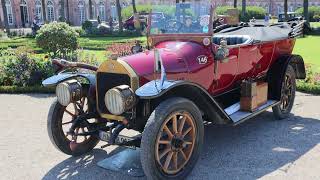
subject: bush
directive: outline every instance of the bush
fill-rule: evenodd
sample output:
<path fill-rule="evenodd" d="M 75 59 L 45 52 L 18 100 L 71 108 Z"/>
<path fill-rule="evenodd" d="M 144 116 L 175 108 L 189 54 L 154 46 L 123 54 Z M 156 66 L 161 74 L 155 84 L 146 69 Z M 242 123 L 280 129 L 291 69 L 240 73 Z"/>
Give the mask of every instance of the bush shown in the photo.
<path fill-rule="evenodd" d="M 37 36 L 36 34 L 36 39 L 37 45 L 46 51 L 50 53 L 54 57 L 66 57 L 68 53 L 72 53 L 77 49 L 78 45 L 78 36 L 79 36 L 77 32 L 67 24 L 63 22 L 52 22 L 52 23 L 44 25 L 38 32 Z"/>
<path fill-rule="evenodd" d="M 318 15 L 319 14 L 315 15 L 314 14 L 313 19 L 317 22 L 319 22 L 320 20 L 320 14 Z"/>
<path fill-rule="evenodd" d="M 320 6 L 309 6 L 308 10 L 310 19 L 311 22 L 313 22 L 317 20 L 313 17 L 316 15 L 320 15 Z M 303 6 L 302 8 L 298 8 L 295 12 L 301 14 L 299 15 L 303 15 Z"/>
<path fill-rule="evenodd" d="M 254 17 L 256 19 L 264 19 L 266 12 L 266 10 L 264 8 L 256 6 L 247 6 L 246 8 L 246 12 L 245 16 L 242 16 L 241 11 L 241 7 L 238 7 L 240 14 L 240 20 L 246 22 L 247 22 Z M 227 15 L 227 10 L 231 8 L 231 9 L 234 7 L 228 6 L 219 6 L 221 7 L 217 7 L 216 11 L 218 15 Z"/>
<path fill-rule="evenodd" d="M 86 32 L 90 32 L 92 30 L 93 26 L 92 22 L 87 20 L 88 21 L 83 22 L 82 27 L 82 29 L 86 31 Z"/>
<path fill-rule="evenodd" d="M 52 66 L 51 61 L 45 60 L 38 58 L 34 57 L 27 48 L 20 48 L 13 51 L 13 53 L 9 51 L 1 55 L 5 58 L 0 58 L 0 86 L 13 86 L 11 85 L 20 86 L 37 86 L 41 85 L 41 81 L 53 75 L 53 70 Z"/>
<path fill-rule="evenodd" d="M 152 9 L 153 8 L 157 8 L 152 11 L 158 12 L 162 12 L 167 16 L 171 16 L 175 14 L 175 6 L 163 5 L 158 5 L 155 7 L 151 7 L 151 5 L 137 5 L 136 7 L 138 12 L 141 13 L 149 13 Z M 133 10 L 132 6 L 129 6 L 122 9 L 122 14 L 123 20 L 126 20 L 133 15 Z"/>

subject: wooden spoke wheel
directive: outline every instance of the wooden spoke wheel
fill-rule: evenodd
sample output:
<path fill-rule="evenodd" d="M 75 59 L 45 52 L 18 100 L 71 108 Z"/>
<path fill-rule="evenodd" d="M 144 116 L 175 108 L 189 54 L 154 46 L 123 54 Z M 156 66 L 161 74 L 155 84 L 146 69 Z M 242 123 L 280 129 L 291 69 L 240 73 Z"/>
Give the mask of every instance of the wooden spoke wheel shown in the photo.
<path fill-rule="evenodd" d="M 90 151 L 94 148 L 99 141 L 98 137 L 92 136 L 73 136 L 67 133 L 75 119 L 80 115 L 87 112 L 90 107 L 85 96 L 80 101 L 73 103 L 69 104 L 67 107 L 63 106 L 56 99 L 51 105 L 48 116 L 47 127 L 49 137 L 53 145 L 58 149 L 64 153 L 69 155 L 76 156 L 81 155 Z M 90 130 L 85 125 L 81 125 L 75 129 L 75 134 L 87 132 Z"/>
<path fill-rule="evenodd" d="M 279 83 L 281 86 L 281 95 L 280 104 L 272 108 L 276 119 L 283 119 L 288 118 L 293 107 L 294 102 L 295 98 L 296 85 L 296 81 L 295 72 L 292 66 L 290 65 L 288 65 L 286 72 L 283 78 L 281 83 Z"/>
<path fill-rule="evenodd" d="M 158 163 L 161 167 L 164 172 L 168 174 L 175 174 L 181 170 L 189 160 L 193 151 L 196 137 L 196 128 L 192 116 L 187 112 L 177 112 L 168 117 L 162 126 L 157 138 L 156 145 L 156 158 Z"/>
<path fill-rule="evenodd" d="M 76 102 L 70 104 L 66 107 L 64 107 L 64 113 L 62 119 L 62 128 L 64 133 L 66 137 L 70 142 L 73 141 L 78 144 L 80 144 L 88 140 L 90 136 L 76 136 L 72 137 L 68 132 L 72 124 L 76 118 L 78 116 L 83 113 L 87 113 L 88 111 L 88 105 L 87 98 L 85 97 L 81 98 L 78 102 Z M 87 127 L 83 126 L 82 127 L 78 127 L 74 130 L 76 134 L 80 133 L 84 133 L 89 131 Z"/>
<path fill-rule="evenodd" d="M 282 93 L 281 102 L 280 107 L 282 112 L 286 112 L 290 106 L 290 104 L 293 98 L 293 81 L 292 77 L 288 74 L 286 74 L 283 82 Z"/>
<path fill-rule="evenodd" d="M 201 113 L 197 106 L 191 101 L 184 98 L 180 98 L 173 98 L 163 101 L 152 113 L 148 120 L 142 135 L 141 146 L 141 152 L 140 156 L 143 169 L 148 179 L 184 179 L 192 170 L 200 154 L 203 143 L 203 123 Z"/>

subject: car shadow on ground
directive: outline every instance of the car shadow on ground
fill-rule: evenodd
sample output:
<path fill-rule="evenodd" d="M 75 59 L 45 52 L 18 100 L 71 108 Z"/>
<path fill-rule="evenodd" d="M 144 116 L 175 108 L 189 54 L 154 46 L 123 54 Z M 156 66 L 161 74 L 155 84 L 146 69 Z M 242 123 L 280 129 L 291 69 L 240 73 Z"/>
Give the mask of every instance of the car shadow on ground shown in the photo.
<path fill-rule="evenodd" d="M 205 142 L 202 154 L 195 168 L 190 175 L 188 179 L 254 179 L 259 178 L 272 172 L 279 169 L 286 172 L 290 166 L 290 164 L 306 153 L 314 147 L 320 142 L 320 120 L 295 116 L 281 121 L 274 120 L 273 116 L 271 112 L 265 112 L 259 116 L 236 127 L 218 127 L 211 125 L 207 125 L 205 129 Z M 109 171 L 98 167 L 96 163 L 111 155 L 100 149 L 95 149 L 92 153 L 76 158 L 70 158 L 60 163 L 47 172 L 43 179 L 100 179 L 104 178 L 109 179 L 133 179 L 119 172 Z M 122 150 L 118 147 L 117 152 Z"/>

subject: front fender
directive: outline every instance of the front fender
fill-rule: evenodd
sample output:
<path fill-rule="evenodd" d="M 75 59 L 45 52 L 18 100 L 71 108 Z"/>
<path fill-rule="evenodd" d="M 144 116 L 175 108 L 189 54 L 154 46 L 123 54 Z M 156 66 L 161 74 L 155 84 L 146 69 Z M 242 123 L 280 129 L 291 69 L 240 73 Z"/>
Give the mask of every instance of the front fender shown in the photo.
<path fill-rule="evenodd" d="M 47 87 L 51 87 L 55 86 L 60 83 L 67 80 L 75 78 L 80 77 L 87 79 L 90 83 L 92 85 L 94 85 L 96 82 L 96 78 L 95 74 L 77 73 L 60 73 L 58 74 L 53 76 L 47 79 L 42 82 L 43 86 Z"/>
<path fill-rule="evenodd" d="M 150 100 L 159 98 L 166 97 L 167 93 L 173 93 L 177 96 L 187 98 L 193 101 L 199 108 L 201 110 L 207 115 L 207 117 L 214 118 L 211 120 L 221 124 L 228 124 L 232 122 L 230 118 L 224 110 L 219 104 L 204 88 L 197 84 L 191 82 L 178 80 L 177 81 L 171 80 L 167 80 L 162 82 L 161 80 L 155 80 L 149 82 L 135 91 L 136 95 L 141 99 L 150 99 Z M 220 118 L 217 117 L 218 114 Z"/>

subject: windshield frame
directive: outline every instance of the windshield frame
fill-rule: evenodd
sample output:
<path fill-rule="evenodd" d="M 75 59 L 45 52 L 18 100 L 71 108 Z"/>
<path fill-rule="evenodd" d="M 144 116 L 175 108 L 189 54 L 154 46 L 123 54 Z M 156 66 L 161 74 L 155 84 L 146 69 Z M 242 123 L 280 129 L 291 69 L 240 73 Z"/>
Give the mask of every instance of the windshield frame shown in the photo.
<path fill-rule="evenodd" d="M 152 14 L 153 13 L 152 9 L 150 10 L 148 18 L 147 35 L 147 37 L 159 37 L 170 36 L 175 37 L 192 36 L 212 36 L 213 34 L 213 25 L 214 9 L 213 5 L 210 5 L 210 11 L 209 24 L 208 26 L 209 28 L 207 33 L 170 33 L 156 34 L 152 34 L 151 32 Z"/>

